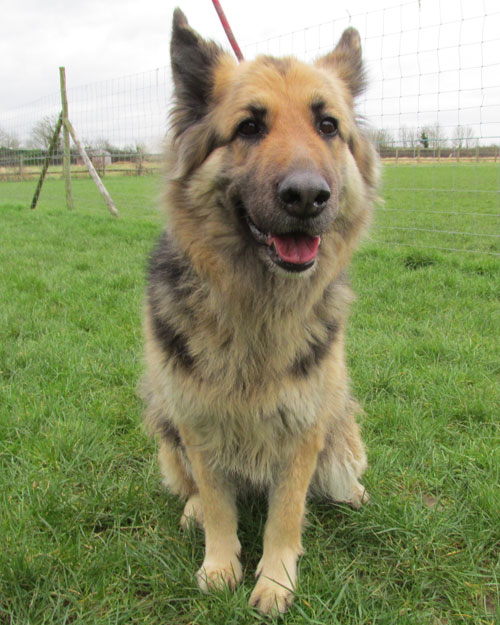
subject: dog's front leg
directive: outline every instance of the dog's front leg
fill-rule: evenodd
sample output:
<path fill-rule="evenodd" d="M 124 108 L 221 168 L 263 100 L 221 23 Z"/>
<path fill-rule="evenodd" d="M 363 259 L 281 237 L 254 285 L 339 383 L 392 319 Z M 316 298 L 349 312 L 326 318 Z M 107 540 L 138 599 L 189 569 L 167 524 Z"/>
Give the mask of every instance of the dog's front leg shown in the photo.
<path fill-rule="evenodd" d="M 284 612 L 293 600 L 293 590 L 295 586 L 297 560 L 302 551 L 301 533 L 305 507 L 306 494 L 316 466 L 318 454 L 322 446 L 323 436 L 317 429 L 306 433 L 290 459 L 283 468 L 279 477 L 270 493 L 269 500 L 269 511 L 264 534 L 263 555 L 258 565 L 256 574 L 259 578 L 250 598 L 250 604 L 263 613 Z"/>
<path fill-rule="evenodd" d="M 242 580 L 242 569 L 239 559 L 241 546 L 237 536 L 237 515 L 235 494 L 231 486 L 209 466 L 203 453 L 197 445 L 196 437 L 187 428 L 182 428 L 181 435 L 199 491 L 203 513 L 205 536 L 205 557 L 202 565 L 196 575 L 198 584 L 202 591 L 206 592 L 211 588 L 219 588 L 226 585 L 233 589 Z"/>

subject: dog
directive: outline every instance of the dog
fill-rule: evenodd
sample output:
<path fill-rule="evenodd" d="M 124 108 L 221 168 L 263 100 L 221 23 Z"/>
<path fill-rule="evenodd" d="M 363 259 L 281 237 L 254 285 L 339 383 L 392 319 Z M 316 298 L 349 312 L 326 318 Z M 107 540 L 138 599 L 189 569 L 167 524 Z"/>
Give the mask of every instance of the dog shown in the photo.
<path fill-rule="evenodd" d="M 175 102 L 172 112 L 165 198 L 168 225 L 150 259 L 145 310 L 146 373 L 142 384 L 146 423 L 159 438 L 159 461 L 165 486 L 186 501 L 181 526 L 195 519 L 205 532 L 205 557 L 195 577 L 202 591 L 227 586 L 233 589 L 242 580 L 236 501 L 239 493 L 266 492 L 269 506 L 263 539 L 263 551 L 249 603 L 263 613 L 283 613 L 293 600 L 306 499 L 309 494 L 358 507 L 368 498 L 359 480 L 366 466 L 366 456 L 355 417 L 358 405 L 350 393 L 344 353 L 344 331 L 351 294 L 345 269 L 368 223 L 377 194 L 379 160 L 355 113 L 354 102 L 365 86 L 359 33 L 348 27 L 335 49 L 310 65 L 293 58 L 262 57 L 238 64 L 228 52 L 195 32 L 179 9 L 174 10 L 171 55 Z"/>

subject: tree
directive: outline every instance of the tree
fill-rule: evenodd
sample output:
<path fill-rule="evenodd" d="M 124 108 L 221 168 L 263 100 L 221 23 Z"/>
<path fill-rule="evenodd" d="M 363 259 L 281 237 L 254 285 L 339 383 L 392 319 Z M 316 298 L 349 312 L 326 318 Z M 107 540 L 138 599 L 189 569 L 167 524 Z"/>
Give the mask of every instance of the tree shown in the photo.
<path fill-rule="evenodd" d="M 35 124 L 30 133 L 29 147 L 39 149 L 47 150 L 54 134 L 58 119 L 57 116 L 46 115 Z M 62 138 L 60 133 L 56 146 L 56 151 L 62 151 Z"/>
<path fill-rule="evenodd" d="M 454 131 L 452 139 L 452 144 L 455 149 L 469 148 L 474 147 L 476 141 L 474 138 L 474 133 L 473 129 L 469 126 L 457 125 Z"/>
<path fill-rule="evenodd" d="M 0 127 L 0 148 L 13 149 L 17 149 L 20 147 L 20 143 L 16 136 Z"/>
<path fill-rule="evenodd" d="M 404 148 L 415 148 L 419 142 L 418 133 L 416 129 L 401 126 L 398 132 L 399 141 L 399 145 Z"/>
<path fill-rule="evenodd" d="M 420 138 L 420 142 L 424 148 L 438 149 L 444 147 L 446 143 L 446 138 L 444 137 L 443 130 L 437 122 L 436 124 L 423 127 L 421 130 Z"/>
<path fill-rule="evenodd" d="M 378 149 L 384 148 L 393 147 L 394 143 L 394 139 L 391 131 L 386 129 L 371 129 L 368 134 L 371 139 L 375 144 Z"/>

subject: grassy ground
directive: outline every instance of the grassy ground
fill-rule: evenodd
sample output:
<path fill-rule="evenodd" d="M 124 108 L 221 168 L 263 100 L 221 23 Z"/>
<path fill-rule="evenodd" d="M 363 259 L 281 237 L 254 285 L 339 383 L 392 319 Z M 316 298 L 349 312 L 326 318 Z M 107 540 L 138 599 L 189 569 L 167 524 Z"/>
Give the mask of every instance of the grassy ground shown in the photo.
<path fill-rule="evenodd" d="M 50 180 L 35 213 L 16 201 L 19 193 L 11 183 L 0 185 L 0 545 L 0 624 L 58 623 L 241 624 L 258 622 L 260 618 L 246 607 L 259 554 L 266 503 L 260 500 L 241 502 L 241 537 L 246 580 L 234 596 L 224 592 L 201 596 L 193 578 L 203 554 L 203 536 L 195 530 L 184 537 L 177 526 L 183 505 L 160 488 L 153 443 L 140 430 L 141 407 L 134 390 L 141 370 L 140 315 L 146 257 L 162 222 L 152 208 L 155 183 L 148 179 L 119 179 L 123 220 L 110 218 L 89 181 L 76 181 L 77 197 L 86 199 L 72 215 L 65 210 L 62 183 Z M 348 352 L 354 390 L 365 406 L 363 427 L 370 463 L 365 480 L 373 501 L 362 512 L 310 502 L 297 600 L 283 624 L 493 624 L 499 622 L 500 466 L 498 326 L 500 315 L 499 257 L 384 246 L 368 242 L 357 255 L 350 277 L 358 294 L 348 336 Z"/>
<path fill-rule="evenodd" d="M 379 241 L 462 251 L 467 253 L 479 250 L 486 253 L 500 255 L 500 169 L 497 163 L 480 163 L 471 164 L 450 162 L 419 165 L 411 163 L 384 166 L 384 202 L 378 213 L 376 237 Z"/>

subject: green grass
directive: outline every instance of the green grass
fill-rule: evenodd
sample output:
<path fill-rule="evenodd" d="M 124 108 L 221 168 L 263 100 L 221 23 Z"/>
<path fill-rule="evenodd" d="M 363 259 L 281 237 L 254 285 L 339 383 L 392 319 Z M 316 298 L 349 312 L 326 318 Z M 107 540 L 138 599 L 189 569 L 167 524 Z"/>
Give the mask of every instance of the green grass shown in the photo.
<path fill-rule="evenodd" d="M 378 241 L 403 244 L 411 246 L 446 249 L 468 252 L 478 251 L 500 256 L 500 168 L 498 164 L 481 162 L 473 164 L 447 162 L 421 165 L 413 163 L 385 166 L 383 172 L 383 193 L 384 203 L 378 211 L 376 222 L 376 237 Z"/>
<path fill-rule="evenodd" d="M 225 592 L 202 596 L 193 577 L 203 557 L 203 537 L 197 530 L 183 536 L 177 526 L 183 505 L 161 489 L 153 444 L 140 427 L 141 405 L 134 391 L 141 371 L 141 310 L 146 259 L 162 221 L 153 208 L 156 183 L 150 179 L 119 178 L 117 190 L 130 200 L 119 205 L 124 218 L 113 220 L 88 181 L 76 181 L 77 211 L 65 211 L 63 185 L 50 180 L 36 212 L 28 209 L 32 182 L 22 203 L 11 182 L 0 187 L 0 624 L 96 623 L 197 624 L 249 624 L 261 621 L 247 606 L 260 551 L 266 504 L 262 500 L 242 502 L 240 530 L 246 579 L 235 595 Z M 353 388 L 367 410 L 362 422 L 370 462 L 365 481 L 372 496 L 371 504 L 359 512 L 311 501 L 296 602 L 282 622 L 286 624 L 493 624 L 499 622 L 500 464 L 498 327 L 500 316 L 500 258 L 366 243 L 357 255 L 350 274 L 357 296 L 348 333 L 348 352 Z"/>
<path fill-rule="evenodd" d="M 104 182 L 118 209 L 124 215 L 132 215 L 136 218 L 144 217 L 149 220 L 154 213 L 160 189 L 159 176 L 115 176 L 105 178 Z M 90 208 L 98 214 L 106 214 L 108 210 L 94 183 L 88 178 L 72 178 L 72 192 L 76 209 L 80 211 Z M 37 183 L 35 180 L 13 182 L 0 182 L 0 205 L 9 204 L 30 207 Z M 45 179 L 36 210 L 43 212 L 49 211 L 54 207 L 62 208 L 65 204 L 65 190 L 61 179 Z"/>

